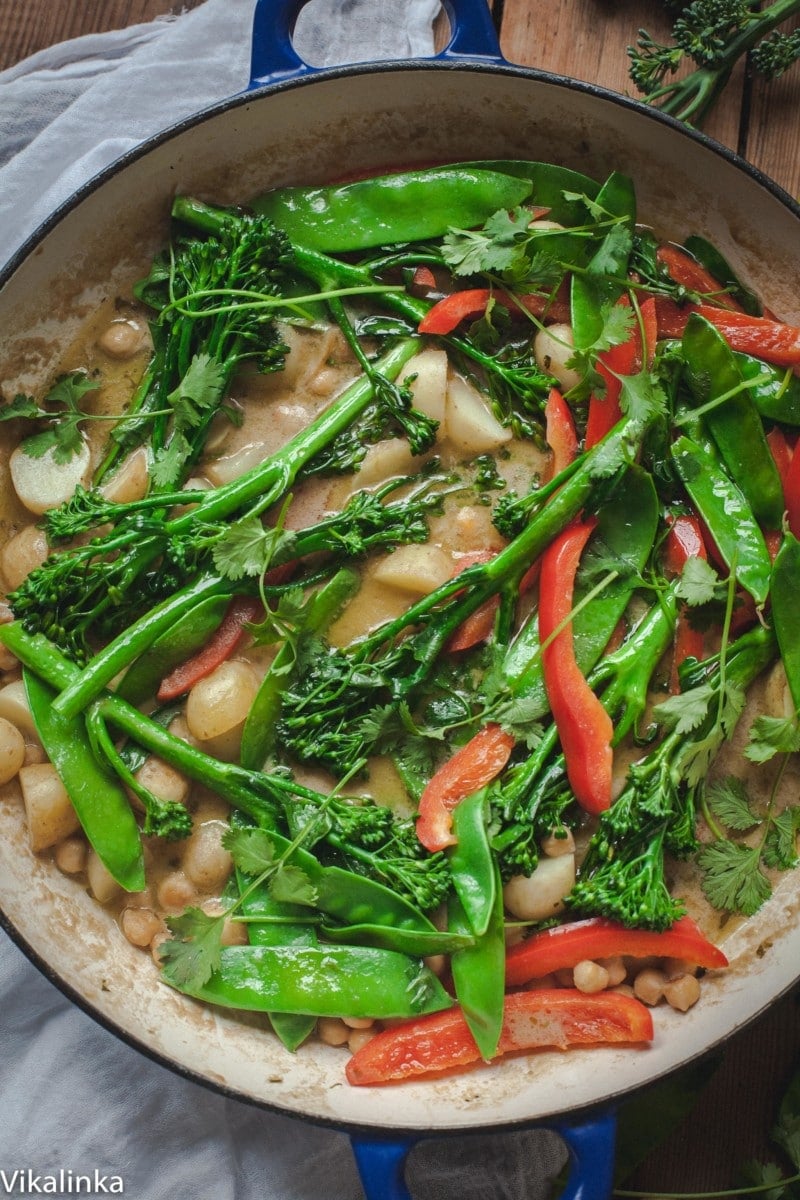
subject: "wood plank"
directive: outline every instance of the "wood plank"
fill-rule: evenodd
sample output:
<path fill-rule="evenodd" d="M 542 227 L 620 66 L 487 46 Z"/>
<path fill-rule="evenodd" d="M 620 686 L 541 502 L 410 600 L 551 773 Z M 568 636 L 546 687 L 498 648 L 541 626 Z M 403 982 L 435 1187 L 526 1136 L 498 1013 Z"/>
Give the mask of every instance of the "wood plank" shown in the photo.
<path fill-rule="evenodd" d="M 757 77 L 753 82 L 746 150 L 747 158 L 783 187 L 795 199 L 800 198 L 800 63 L 778 79 L 768 83 Z M 800 28 L 800 16 L 783 27 L 787 32 Z"/>
<path fill-rule="evenodd" d="M 84 34 L 122 28 L 167 14 L 177 14 L 184 10 L 196 7 L 203 0 L 177 0 L 170 4 L 168 0 L 106 0 L 101 4 L 87 4 L 85 0 L 59 0 L 42 3 L 21 3 L 17 0 L 0 0 L 0 70 L 54 43 Z"/>

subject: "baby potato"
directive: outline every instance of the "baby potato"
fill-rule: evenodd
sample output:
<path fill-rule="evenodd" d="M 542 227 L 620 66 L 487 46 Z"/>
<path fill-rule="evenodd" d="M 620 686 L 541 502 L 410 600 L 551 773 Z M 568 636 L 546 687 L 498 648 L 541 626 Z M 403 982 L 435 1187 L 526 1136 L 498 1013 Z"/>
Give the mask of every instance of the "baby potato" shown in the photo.
<path fill-rule="evenodd" d="M 0 718 L 0 784 L 5 784 L 15 777 L 24 763 L 26 748 L 24 739 L 18 728 L 5 718 Z"/>
<path fill-rule="evenodd" d="M 563 899 L 573 887 L 575 880 L 575 855 L 565 854 L 557 857 L 541 858 L 531 876 L 513 876 L 504 888 L 504 903 L 509 912 L 518 919 L 534 921 L 544 920 L 564 910 Z"/>
<path fill-rule="evenodd" d="M 221 736 L 242 725 L 248 714 L 257 693 L 259 682 L 257 674 L 248 663 L 235 659 L 223 663 L 190 690 L 186 707 L 186 720 L 190 733 L 200 741 L 205 742 Z"/>
<path fill-rule="evenodd" d="M 88 443 L 82 441 L 78 450 L 65 464 L 56 461 L 54 448 L 49 448 L 43 455 L 34 458 L 25 453 L 24 443 L 17 447 L 10 456 L 9 464 L 13 486 L 21 503 L 32 512 L 39 515 L 67 501 L 73 494 L 78 486 L 87 486 L 90 478 L 91 463 Z"/>
<path fill-rule="evenodd" d="M 14 590 L 24 581 L 33 569 L 41 565 L 50 552 L 45 531 L 32 524 L 23 529 L 7 541 L 0 553 L 0 565 L 5 582 L 9 590 Z"/>
<path fill-rule="evenodd" d="M 580 382 L 581 374 L 566 364 L 573 354 L 573 331 L 571 325 L 558 323 L 538 331 L 534 339 L 534 358 L 541 369 L 554 377 L 559 383 L 564 391 L 568 391 Z"/>
<path fill-rule="evenodd" d="M 55 845 L 79 830 L 80 825 L 69 797 L 54 767 L 47 762 L 22 766 L 18 773 L 26 812 L 31 849 L 36 853 Z"/>
<path fill-rule="evenodd" d="M 512 432 L 497 421 L 484 398 L 476 389 L 459 376 L 453 376 L 448 382 L 446 412 L 446 435 L 457 450 L 470 455 L 485 453 L 495 450 L 512 439 Z"/>
<path fill-rule="evenodd" d="M 431 544 L 415 545 L 417 544 L 399 546 L 382 560 L 375 569 L 375 578 L 382 583 L 414 596 L 420 597 L 428 594 L 447 581 L 453 575 L 453 564 L 451 558 L 438 546 Z"/>
<path fill-rule="evenodd" d="M 147 452 L 144 447 L 139 447 L 124 460 L 106 483 L 100 489 L 105 498 L 114 503 L 130 503 L 141 499 L 147 495 L 149 480 Z"/>
<path fill-rule="evenodd" d="M 405 367 L 399 378 L 400 384 L 410 380 L 408 385 L 413 395 L 413 404 L 415 408 L 437 422 L 442 426 L 445 420 L 445 410 L 447 387 L 448 359 L 445 351 L 433 348 L 429 348 L 414 356 Z"/>

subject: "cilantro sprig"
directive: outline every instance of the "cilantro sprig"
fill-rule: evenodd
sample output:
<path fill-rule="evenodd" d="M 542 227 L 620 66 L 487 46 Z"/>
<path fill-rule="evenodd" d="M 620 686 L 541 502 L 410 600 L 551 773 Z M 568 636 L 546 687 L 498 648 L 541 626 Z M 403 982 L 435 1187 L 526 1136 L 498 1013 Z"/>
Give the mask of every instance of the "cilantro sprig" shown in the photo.
<path fill-rule="evenodd" d="M 47 392 L 41 405 L 30 395 L 18 394 L 10 401 L 0 403 L 0 422 L 22 418 L 39 422 L 44 428 L 22 440 L 21 448 L 28 457 L 39 459 L 52 449 L 54 461 L 60 465 L 68 463 L 83 448 L 82 424 L 91 418 L 81 405 L 83 398 L 100 387 L 100 382 L 79 370 L 60 376 Z"/>

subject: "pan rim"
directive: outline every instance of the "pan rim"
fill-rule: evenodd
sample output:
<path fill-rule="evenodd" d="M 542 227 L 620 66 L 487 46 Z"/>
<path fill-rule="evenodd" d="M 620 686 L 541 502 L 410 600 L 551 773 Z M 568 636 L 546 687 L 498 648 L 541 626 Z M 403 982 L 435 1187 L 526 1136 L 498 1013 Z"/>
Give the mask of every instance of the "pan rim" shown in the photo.
<path fill-rule="evenodd" d="M 394 60 L 321 69 L 300 77 L 266 85 L 222 100 L 169 126 L 116 159 L 61 203 L 26 239 L 0 271 L 1 289 L 46 237 L 71 212 L 109 180 L 162 145 L 209 120 L 279 94 L 320 83 L 357 77 L 423 71 L 503 76 L 571 90 L 621 107 L 664 125 L 733 165 L 800 219 L 800 205 L 773 180 L 736 153 L 705 134 L 633 98 L 590 83 L 507 63 L 430 60 Z M 703 1059 L 731 1037 L 730 1031 L 713 1040 L 700 1052 L 649 1076 L 642 1084 L 626 1086 L 599 1099 L 554 1114 L 486 1124 L 437 1127 L 434 1131 L 407 1125 L 377 1125 L 303 1112 L 220 1083 L 152 1048 L 97 1008 L 39 954 L 0 908 L 0 925 L 28 960 L 76 1006 L 123 1042 L 183 1078 L 260 1109 L 325 1128 L 388 1136 L 399 1133 L 427 1133 L 439 1138 L 461 1136 L 473 1129 L 500 1132 L 547 1126 L 550 1121 L 566 1120 L 570 1123 L 609 1107 L 670 1076 L 691 1062 Z M 740 1024 L 734 1032 L 753 1023 L 773 1004 L 797 987 L 797 979 L 786 984 Z"/>

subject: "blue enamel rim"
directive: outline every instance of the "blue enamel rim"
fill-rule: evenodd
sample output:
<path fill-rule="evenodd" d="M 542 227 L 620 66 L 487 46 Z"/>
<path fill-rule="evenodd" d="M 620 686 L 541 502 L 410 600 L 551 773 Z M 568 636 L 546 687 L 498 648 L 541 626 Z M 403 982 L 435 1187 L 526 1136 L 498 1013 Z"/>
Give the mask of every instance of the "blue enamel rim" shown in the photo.
<path fill-rule="evenodd" d="M 583 81 L 490 59 L 478 62 L 450 60 L 446 56 L 437 60 L 392 60 L 341 67 L 315 69 L 305 75 L 253 89 L 218 103 L 174 124 L 127 153 L 92 178 L 49 216 L 0 270 L 0 288 L 5 284 L 44 238 L 65 217 L 117 173 L 180 134 L 217 116 L 269 100 L 272 95 L 291 90 L 312 87 L 318 82 L 401 72 L 441 72 L 497 75 L 526 80 L 584 94 L 599 101 L 616 105 L 671 128 L 679 135 L 704 146 L 709 152 L 733 165 L 771 195 L 800 220 L 800 205 L 778 184 L 734 152 L 703 133 L 632 98 Z M 405 1134 L 425 1134 L 440 1139 L 467 1135 L 472 1128 L 440 1128 L 433 1131 L 411 1126 L 387 1128 L 316 1116 L 253 1097 L 212 1080 L 158 1052 L 102 1014 L 66 980 L 59 976 L 27 941 L 0 908 L 0 925 L 33 965 L 73 1003 L 106 1030 L 153 1061 L 192 1082 L 230 1098 L 276 1114 L 300 1120 L 312 1125 L 396 1142 Z M 537 1126 L 555 1128 L 560 1121 L 565 1127 L 605 1112 L 620 1100 L 660 1081 L 692 1062 L 702 1060 L 734 1033 L 758 1019 L 769 1005 L 793 989 L 791 983 L 766 999 L 764 1005 L 736 1028 L 711 1042 L 700 1054 L 642 1081 L 642 1085 L 607 1094 L 601 1101 L 541 1117 L 501 1123 L 483 1122 L 480 1131 L 509 1132 Z"/>

